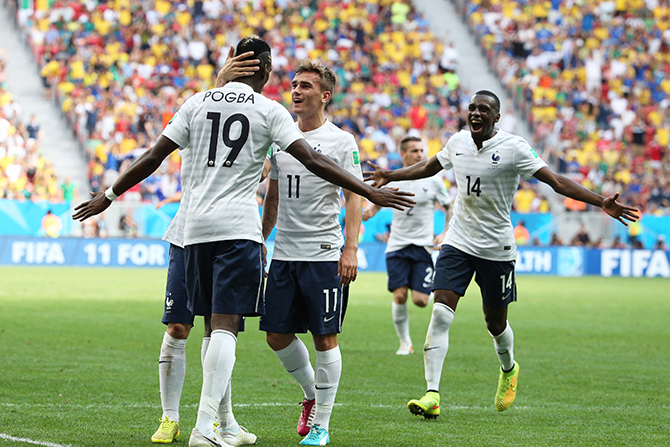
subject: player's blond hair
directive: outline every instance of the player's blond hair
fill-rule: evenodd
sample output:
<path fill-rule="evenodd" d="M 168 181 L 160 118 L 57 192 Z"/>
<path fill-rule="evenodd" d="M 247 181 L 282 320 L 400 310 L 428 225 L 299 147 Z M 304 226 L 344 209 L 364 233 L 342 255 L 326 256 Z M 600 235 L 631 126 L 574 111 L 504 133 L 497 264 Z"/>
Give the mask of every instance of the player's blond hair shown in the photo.
<path fill-rule="evenodd" d="M 312 61 L 308 59 L 303 59 L 295 69 L 295 75 L 302 73 L 314 73 L 319 75 L 319 81 L 322 91 L 329 91 L 333 95 L 337 83 L 335 75 L 331 69 L 320 63 Z"/>

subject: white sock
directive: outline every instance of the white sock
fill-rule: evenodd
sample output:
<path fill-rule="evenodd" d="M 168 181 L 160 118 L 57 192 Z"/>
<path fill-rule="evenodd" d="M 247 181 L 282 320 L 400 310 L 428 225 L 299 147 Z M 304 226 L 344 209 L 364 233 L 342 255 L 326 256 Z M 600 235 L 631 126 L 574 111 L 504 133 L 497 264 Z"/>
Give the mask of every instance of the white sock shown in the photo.
<path fill-rule="evenodd" d="M 206 353 L 208 349 L 211 338 L 212 337 L 203 337 L 201 348 L 201 364 L 204 368 L 204 361 Z"/>
<path fill-rule="evenodd" d="M 340 380 L 342 368 L 342 359 L 339 346 L 327 351 L 316 351 L 317 357 L 315 372 L 316 392 L 316 407 L 313 425 L 319 425 L 327 430 L 329 429 L 329 422 L 332 412 L 333 406 Z"/>
<path fill-rule="evenodd" d="M 434 303 L 432 313 L 431 320 L 428 329 L 424 346 L 424 356 L 425 376 L 428 390 L 432 390 L 439 391 L 440 382 L 443 364 L 447 354 L 449 343 L 449 330 L 454 318 L 454 311 L 447 306 L 441 303 Z"/>
<path fill-rule="evenodd" d="M 514 366 L 514 353 L 513 349 L 514 339 L 514 335 L 511 327 L 507 321 L 506 329 L 500 334 L 496 336 L 492 335 L 495 349 L 503 370 L 507 372 L 511 370 Z"/>
<path fill-rule="evenodd" d="M 235 354 L 237 339 L 233 333 L 223 330 L 214 330 L 212 334 L 203 365 L 203 383 L 197 418 L 196 427 L 206 436 L 213 436 L 213 425 L 216 420 L 218 409 L 226 388 L 231 377 L 235 361 Z"/>
<path fill-rule="evenodd" d="M 315 374 L 309 358 L 309 353 L 303 342 L 296 336 L 293 341 L 285 348 L 274 352 L 286 370 L 297 382 L 301 387 L 306 399 L 311 400 L 315 399 Z"/>
<path fill-rule="evenodd" d="M 164 335 L 159 358 L 159 378 L 161 401 L 163 412 L 162 418 L 166 417 L 179 423 L 179 406 L 185 375 L 186 362 L 185 351 L 187 340 L 177 339 L 173 337 L 166 332 Z"/>
<path fill-rule="evenodd" d="M 240 429 L 240 428 L 234 416 L 232 408 L 232 399 L 231 380 L 229 380 L 228 385 L 219 406 L 218 412 L 218 416 L 221 428 L 224 430 L 229 430 L 236 434 Z"/>
<path fill-rule="evenodd" d="M 395 302 L 392 302 L 392 311 L 393 321 L 397 335 L 402 345 L 403 344 L 412 344 L 410 336 L 409 323 L 409 315 L 408 311 L 407 304 L 399 304 Z"/>

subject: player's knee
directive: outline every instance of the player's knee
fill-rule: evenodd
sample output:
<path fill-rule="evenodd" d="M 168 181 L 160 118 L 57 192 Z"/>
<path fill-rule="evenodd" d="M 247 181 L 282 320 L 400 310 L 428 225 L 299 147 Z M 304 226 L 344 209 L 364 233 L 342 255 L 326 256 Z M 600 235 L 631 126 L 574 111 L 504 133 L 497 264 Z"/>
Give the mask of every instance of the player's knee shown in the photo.
<path fill-rule="evenodd" d="M 278 351 L 283 349 L 287 347 L 292 342 L 295 337 L 295 334 L 283 334 L 267 332 L 266 336 L 266 340 L 271 349 Z"/>
<path fill-rule="evenodd" d="M 408 295 L 408 291 L 406 287 L 400 287 L 402 288 L 395 289 L 393 292 L 393 298 L 395 303 L 400 304 L 405 304 L 407 300 Z"/>
<path fill-rule="evenodd" d="M 506 320 L 499 321 L 497 320 L 487 318 L 486 323 L 488 331 L 494 336 L 501 334 L 505 329 L 507 324 Z"/>
<path fill-rule="evenodd" d="M 426 307 L 428 303 L 429 299 L 429 295 L 420 292 L 412 291 L 412 299 L 414 304 L 419 307 Z"/>
<path fill-rule="evenodd" d="M 167 333 L 171 336 L 177 339 L 187 339 L 191 330 L 192 326 L 190 325 L 178 323 L 169 323 L 167 329 Z"/>
<path fill-rule="evenodd" d="M 327 351 L 333 349 L 338 346 L 337 338 L 337 334 L 329 334 L 325 335 L 315 335 L 314 338 L 315 349 L 318 351 Z"/>

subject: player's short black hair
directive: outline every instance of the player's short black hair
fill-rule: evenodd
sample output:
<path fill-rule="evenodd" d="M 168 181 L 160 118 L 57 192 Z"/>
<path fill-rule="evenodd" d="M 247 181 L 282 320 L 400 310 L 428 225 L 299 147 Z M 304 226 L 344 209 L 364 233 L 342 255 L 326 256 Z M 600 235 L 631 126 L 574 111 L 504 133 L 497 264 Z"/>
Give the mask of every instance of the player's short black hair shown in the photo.
<path fill-rule="evenodd" d="M 271 54 L 271 49 L 268 43 L 262 40 L 259 36 L 255 35 L 250 35 L 243 38 L 238 44 L 236 48 L 236 55 L 251 51 L 255 52 L 254 53 L 254 57 L 258 58 L 262 54 L 266 52 Z"/>
<path fill-rule="evenodd" d="M 497 95 L 494 93 L 488 90 L 480 90 L 475 93 L 475 95 L 481 95 L 488 96 L 494 99 L 495 104 L 497 113 L 500 113 L 501 105 L 500 101 Z"/>
<path fill-rule="evenodd" d="M 421 139 L 415 136 L 405 136 L 400 142 L 400 149 L 403 153 L 406 149 L 407 143 L 412 142 L 421 142 Z"/>

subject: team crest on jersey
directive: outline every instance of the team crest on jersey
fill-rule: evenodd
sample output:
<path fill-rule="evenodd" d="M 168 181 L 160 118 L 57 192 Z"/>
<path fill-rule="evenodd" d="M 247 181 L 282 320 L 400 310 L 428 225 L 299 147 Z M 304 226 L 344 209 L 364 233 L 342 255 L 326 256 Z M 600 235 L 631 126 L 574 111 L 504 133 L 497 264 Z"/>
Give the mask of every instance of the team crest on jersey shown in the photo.
<path fill-rule="evenodd" d="M 319 153 L 322 153 L 322 150 L 320 148 L 320 144 L 320 143 L 316 145 L 318 146 L 313 147 L 314 150 Z"/>
<path fill-rule="evenodd" d="M 497 150 L 493 155 L 492 153 L 491 162 L 491 167 L 488 169 L 496 169 L 498 166 L 501 159 L 501 157 L 498 153 Z"/>

